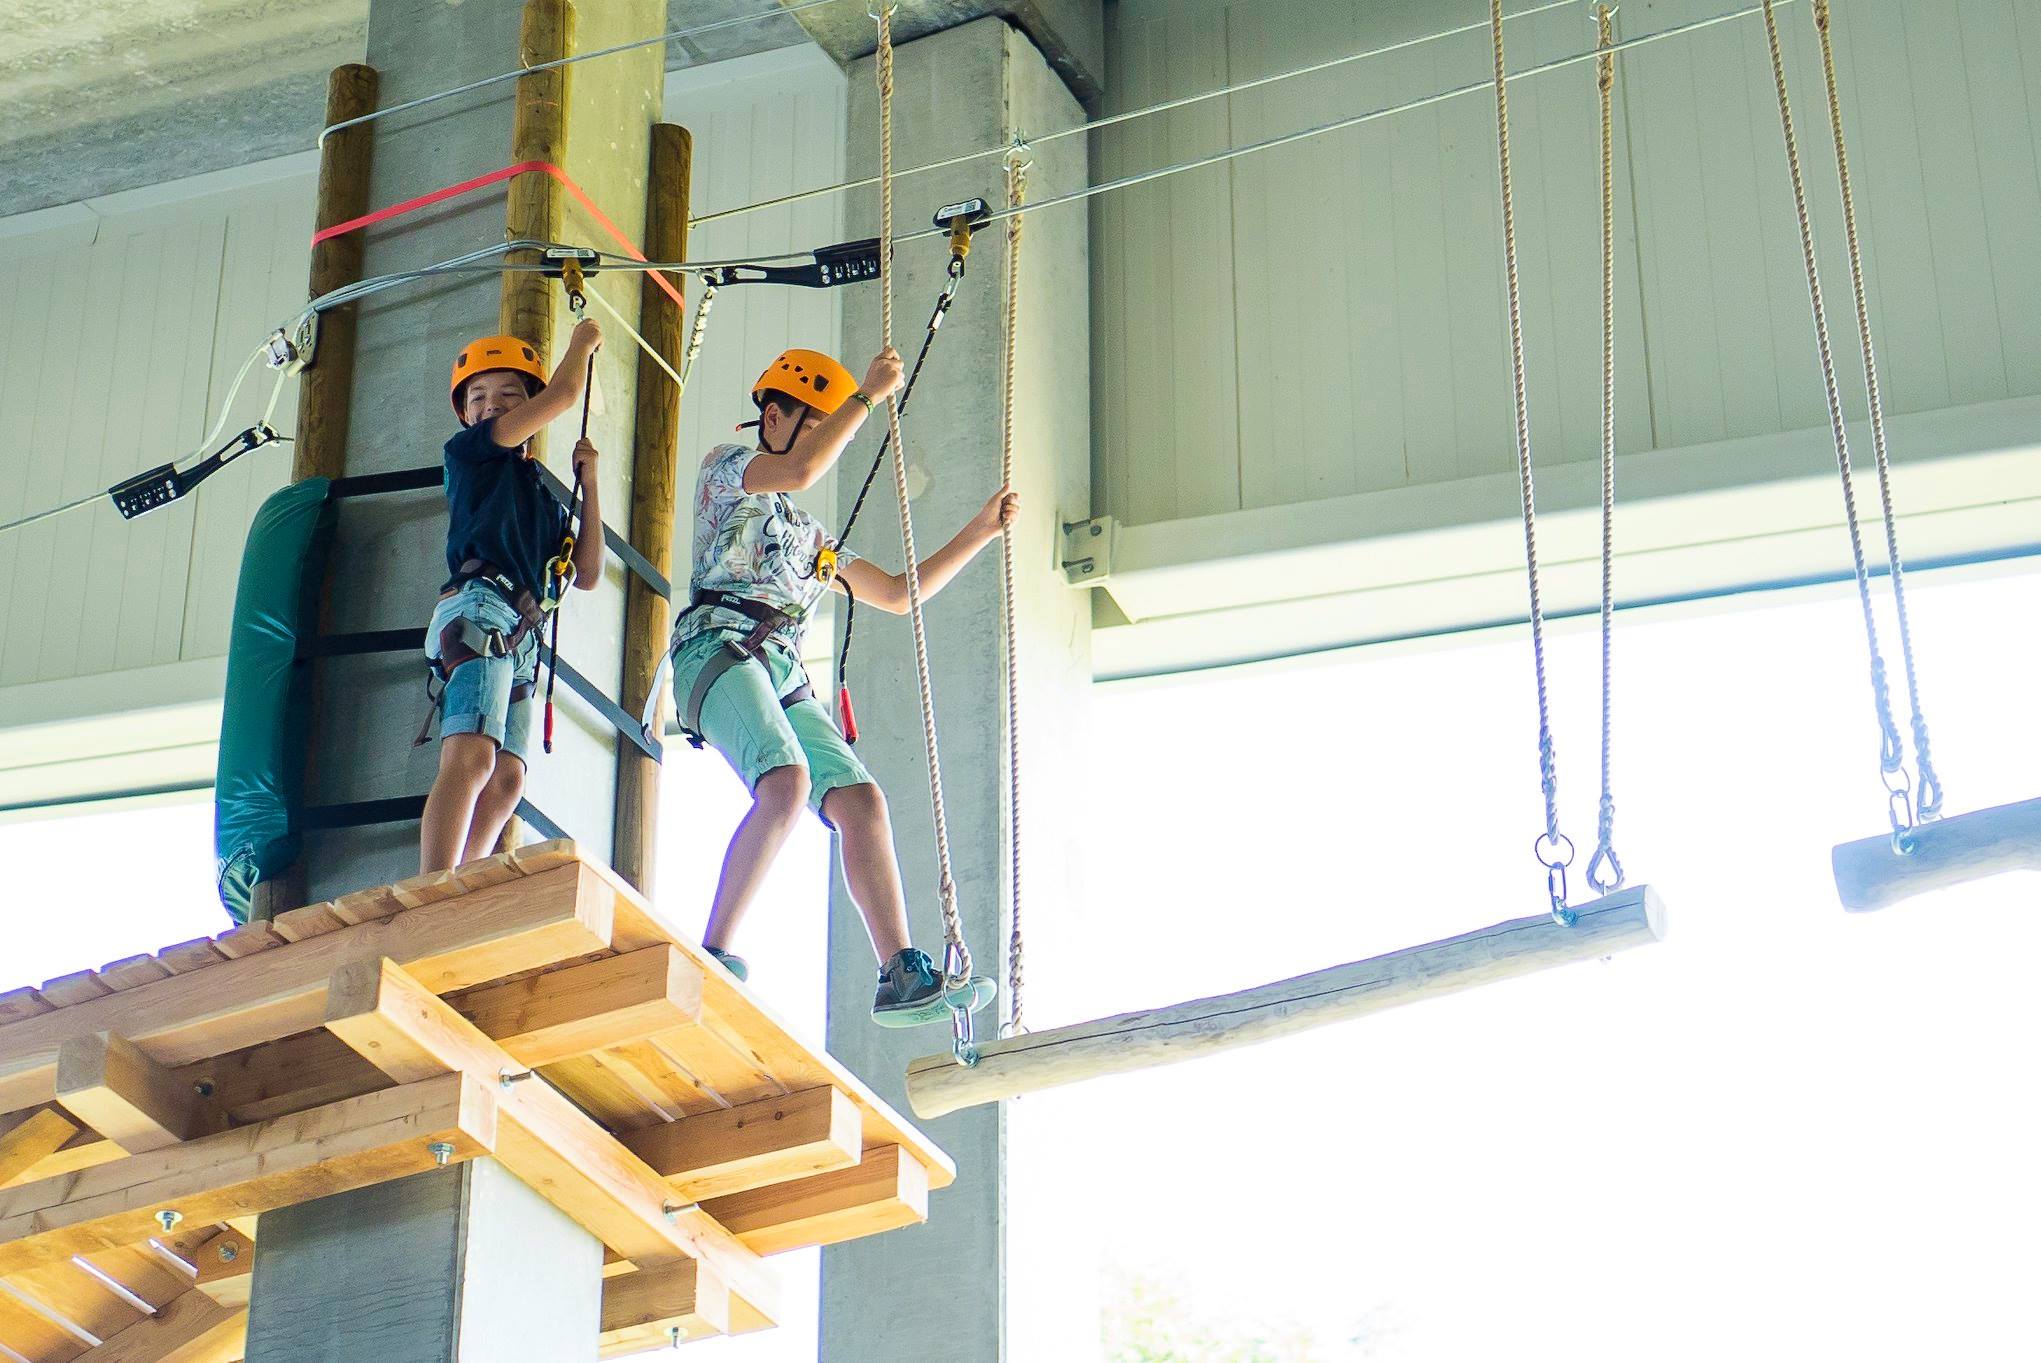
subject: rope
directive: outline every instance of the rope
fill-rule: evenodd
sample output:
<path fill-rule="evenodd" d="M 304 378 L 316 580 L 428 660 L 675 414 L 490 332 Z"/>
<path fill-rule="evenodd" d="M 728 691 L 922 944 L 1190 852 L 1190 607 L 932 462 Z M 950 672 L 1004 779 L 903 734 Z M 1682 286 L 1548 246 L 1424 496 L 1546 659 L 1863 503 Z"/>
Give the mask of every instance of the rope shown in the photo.
<path fill-rule="evenodd" d="M 1773 0 L 1761 0 L 1798 222 L 1826 401 L 1846 513 L 1856 581 L 1869 652 L 1873 697 L 1880 734 L 1880 768 L 1892 798 L 1889 806 L 1895 837 L 1903 837 L 1913 824 L 1905 780 L 1901 739 L 1892 715 L 1886 666 L 1879 643 L 1856 504 L 1852 463 L 1824 308 L 1810 218 L 1791 112 L 1788 88 Z"/>
<path fill-rule="evenodd" d="M 1865 374 L 1869 418 L 1875 452 L 1885 540 L 1919 776 L 1915 813 L 1922 822 L 1939 815 L 1944 791 L 1933 767 L 1927 722 L 1922 708 L 1894 511 L 1887 440 L 1842 119 L 1831 37 L 1830 0 L 1814 0 L 1812 13 L 1819 36 L 1844 219 L 1853 291 Z"/>
<path fill-rule="evenodd" d="M 1014 525 L 1001 523 L 1002 603 L 1004 634 L 1003 670 L 1006 682 L 1006 737 L 1008 777 L 1010 934 L 1008 960 L 1009 1036 L 1023 1031 L 1024 941 L 1022 904 L 1022 816 L 1019 654 L 1014 573 Z M 1002 402 L 1002 446 L 1001 487 L 1010 487 L 1015 473 L 1015 402 L 1020 285 L 1019 260 L 1023 221 L 1018 212 L 1025 201 L 1027 162 L 1008 155 L 1008 207 L 1016 212 L 1007 221 L 1007 259 Z"/>
<path fill-rule="evenodd" d="M 1601 169 L 1602 285 L 1602 473 L 1601 718 L 1601 788 L 1597 846 L 1585 873 L 1590 883 L 1602 896 L 1615 892 L 1626 877 L 1613 845 L 1614 805 L 1612 790 L 1612 650 L 1616 427 L 1615 408 L 1614 220 L 1613 205 L 1613 110 L 1614 56 L 1606 54 L 1598 64 Z M 1598 46 L 1605 50 L 1612 45 L 1612 10 L 1604 3 L 1596 9 Z"/>
<path fill-rule="evenodd" d="M 944 969 L 947 986 L 958 989 L 968 986 L 973 964 L 962 930 L 951 863 L 917 554 L 914 541 L 897 391 L 888 398 L 889 437 L 894 451 L 895 488 L 900 510 L 903 552 L 936 843 L 939 900 L 946 946 Z M 878 33 L 876 69 L 880 112 L 880 172 L 881 242 L 891 242 L 893 235 L 892 109 L 894 56 L 891 32 L 891 5 L 883 6 L 876 15 Z M 893 331 L 892 251 L 882 248 L 880 284 L 882 347 L 891 347 Z"/>
<path fill-rule="evenodd" d="M 1546 869 L 1554 919 L 1569 926 L 1575 919 L 1566 902 L 1565 874 L 1574 850 L 1559 830 L 1555 749 L 1551 729 L 1543 634 L 1543 611 L 1536 545 L 1533 470 L 1527 399 L 1519 274 L 1515 232 L 1501 0 L 1490 1 L 1498 132 L 1497 136 L 1511 351 L 1516 446 L 1529 592 L 1529 619 L 1533 648 L 1539 723 L 1539 764 L 1545 812 L 1545 831 L 1534 847 Z"/>

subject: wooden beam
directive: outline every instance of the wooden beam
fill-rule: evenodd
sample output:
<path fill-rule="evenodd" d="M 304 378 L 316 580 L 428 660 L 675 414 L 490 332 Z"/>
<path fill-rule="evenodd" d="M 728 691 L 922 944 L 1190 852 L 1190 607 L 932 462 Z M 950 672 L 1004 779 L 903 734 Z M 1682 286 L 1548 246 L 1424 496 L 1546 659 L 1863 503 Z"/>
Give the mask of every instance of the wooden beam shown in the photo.
<path fill-rule="evenodd" d="M 683 953 L 672 946 L 661 945 L 498 985 L 483 986 L 447 1000 L 523 1066 L 538 1067 L 699 1022 L 704 972 Z"/>
<path fill-rule="evenodd" d="M 66 1143 L 79 1133 L 79 1127 L 60 1112 L 46 1108 L 0 1118 L 0 1187 L 27 1173 L 44 1160 L 63 1148 Z"/>
<path fill-rule="evenodd" d="M 241 1217 L 430 1170 L 440 1162 L 431 1146 L 444 1142 L 449 1163 L 489 1151 L 497 1139 L 492 1091 L 463 1076 L 444 1076 L 149 1152 L 75 1174 L 0 1192 L 0 1276 L 83 1253 L 135 1244 L 160 1234 L 157 1213 L 177 1210 L 186 1222 L 200 1225 Z"/>
<path fill-rule="evenodd" d="M 923 1118 L 1069 1083 L 1197 1058 L 1560 965 L 1587 960 L 1663 938 L 1665 909 L 1650 887 L 1638 885 L 1580 907 L 1576 924 L 1564 928 L 1545 915 L 1509 921 L 1460 936 L 1238 992 L 979 1044 L 977 1064 L 966 1068 L 946 1054 L 910 1063 L 906 1085 L 911 1106 Z"/>
<path fill-rule="evenodd" d="M 660 1176 L 536 1074 L 502 1086 L 502 1078 L 524 1070 L 497 1044 L 390 961 L 356 963 L 337 974 L 330 987 L 326 1026 L 399 1083 L 450 1070 L 500 1087 L 494 1155 L 505 1167 L 618 1253 L 646 1268 L 681 1256 L 706 1263 L 742 1303 L 769 1317 L 776 1297 L 775 1277 L 756 1255 L 698 1207 L 682 1207 Z"/>
<path fill-rule="evenodd" d="M 590 866 L 577 863 L 392 917 L 263 951 L 251 957 L 0 1026 L 0 1112 L 46 1103 L 54 1099 L 57 1052 L 65 1040 L 104 1030 L 118 1030 L 158 1064 L 173 1067 L 317 1028 L 323 1020 L 327 985 L 334 971 L 352 960 L 397 959 L 434 990 L 454 990 L 606 949 L 612 932 L 615 892 Z"/>
<path fill-rule="evenodd" d="M 870 1151 L 858 1166 L 712 1200 L 703 1207 L 747 1246 L 761 1254 L 772 1254 L 859 1238 L 926 1221 L 929 1186 L 926 1168 L 895 1145 Z"/>
<path fill-rule="evenodd" d="M 857 1165 L 862 1152 L 861 1115 L 849 1097 L 832 1088 L 822 1088 L 689 1117 L 622 1135 L 621 1141 L 691 1201 L 713 1198 Z"/>
<path fill-rule="evenodd" d="M 727 1287 L 693 1261 L 684 1260 L 605 1279 L 602 1290 L 600 1356 L 607 1358 L 708 1335 L 732 1332 L 731 1302 Z"/>
<path fill-rule="evenodd" d="M 680 392 L 654 357 L 641 350 L 638 358 L 629 533 L 632 544 L 671 581 L 677 494 L 677 467 L 674 452 L 679 438 Z M 652 261 L 686 260 L 691 191 L 692 137 L 684 127 L 661 123 L 651 127 L 644 250 Z M 660 766 L 632 746 L 619 744 L 613 864 L 623 878 L 649 897 L 654 891 Z M 627 579 L 621 703 L 627 714 L 641 714 L 666 646 L 672 607 L 632 574 Z M 640 332 L 647 348 L 678 371 L 685 348 L 682 311 L 648 273 L 641 283 Z"/>
<path fill-rule="evenodd" d="M 246 1307 L 249 1303 L 256 1246 L 254 1240 L 240 1230 L 229 1227 L 213 1237 L 195 1251 L 194 1262 L 197 1273 L 197 1288 L 222 1305 Z"/>
<path fill-rule="evenodd" d="M 226 1363 L 239 1357 L 246 1340 L 247 1307 L 222 1306 L 203 1292 L 191 1290 L 174 1299 L 155 1314 L 146 1317 L 78 1356 L 77 1363 Z"/>
<path fill-rule="evenodd" d="M 2041 797 L 2033 800 L 1960 814 L 1918 826 L 1909 834 L 1913 849 L 1903 856 L 1894 851 L 1889 833 L 1835 847 L 1832 854 L 1833 871 L 1844 908 L 1855 913 L 1884 909 L 1905 899 L 1998 874 L 2017 871 L 2041 872 Z"/>
<path fill-rule="evenodd" d="M 216 1104 L 204 1100 L 193 1085 L 151 1059 L 118 1034 L 104 1031 L 67 1039 L 58 1050 L 55 1100 L 79 1121 L 130 1154 L 157 1149 L 221 1129 L 224 1124 Z"/>

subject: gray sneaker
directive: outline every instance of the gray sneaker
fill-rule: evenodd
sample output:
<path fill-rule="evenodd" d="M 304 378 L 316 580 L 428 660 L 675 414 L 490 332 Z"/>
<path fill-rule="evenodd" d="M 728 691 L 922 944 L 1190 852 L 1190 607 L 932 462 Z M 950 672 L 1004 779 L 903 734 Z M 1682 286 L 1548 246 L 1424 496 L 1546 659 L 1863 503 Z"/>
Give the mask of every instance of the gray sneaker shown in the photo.
<path fill-rule="evenodd" d="M 946 995 L 942 975 L 928 955 L 913 947 L 898 953 L 880 969 L 871 1017 L 877 1025 L 890 1028 L 904 1028 L 946 1020 L 951 1012 L 951 995 Z M 997 987 L 991 978 L 977 974 L 957 994 L 968 994 L 968 1011 L 974 1013 L 988 1005 L 996 995 Z"/>
<path fill-rule="evenodd" d="M 703 948 L 714 958 L 732 975 L 739 981 L 748 981 L 748 963 L 741 957 L 710 946 Z"/>

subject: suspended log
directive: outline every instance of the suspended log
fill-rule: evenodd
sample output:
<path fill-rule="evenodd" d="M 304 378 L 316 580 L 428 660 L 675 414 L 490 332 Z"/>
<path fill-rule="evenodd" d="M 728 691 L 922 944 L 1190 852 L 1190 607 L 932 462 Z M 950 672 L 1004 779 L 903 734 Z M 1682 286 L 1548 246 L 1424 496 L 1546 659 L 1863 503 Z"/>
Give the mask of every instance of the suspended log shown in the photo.
<path fill-rule="evenodd" d="M 1560 965 L 1591 959 L 1663 938 L 1665 907 L 1648 885 L 1625 889 L 1579 908 L 1575 925 L 1562 927 L 1546 915 L 1517 919 L 1447 939 L 1233 993 L 980 1044 L 977 1064 L 967 1067 L 946 1055 L 918 1059 L 908 1067 L 907 1090 L 911 1106 L 923 1118 L 1079 1081 L 1198 1058 Z"/>
<path fill-rule="evenodd" d="M 1905 899 L 2010 871 L 2041 871 L 2041 798 L 1958 815 L 1918 826 L 1910 833 L 1911 849 L 1903 855 L 1894 850 L 1890 835 L 1881 835 L 1837 846 L 1832 853 L 1834 876 L 1846 911 L 1865 912 L 1886 908 Z"/>

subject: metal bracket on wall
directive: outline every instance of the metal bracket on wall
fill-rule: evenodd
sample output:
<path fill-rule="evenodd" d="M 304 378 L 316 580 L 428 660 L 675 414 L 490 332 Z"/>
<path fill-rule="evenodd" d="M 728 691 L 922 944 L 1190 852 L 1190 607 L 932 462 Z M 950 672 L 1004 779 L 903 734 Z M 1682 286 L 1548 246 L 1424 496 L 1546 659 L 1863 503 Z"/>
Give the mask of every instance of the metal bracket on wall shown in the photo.
<path fill-rule="evenodd" d="M 1087 519 L 1061 523 L 1060 564 L 1067 581 L 1073 586 L 1092 587 L 1104 582 L 1110 577 L 1116 525 L 1111 515 L 1103 515 Z"/>

